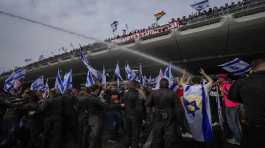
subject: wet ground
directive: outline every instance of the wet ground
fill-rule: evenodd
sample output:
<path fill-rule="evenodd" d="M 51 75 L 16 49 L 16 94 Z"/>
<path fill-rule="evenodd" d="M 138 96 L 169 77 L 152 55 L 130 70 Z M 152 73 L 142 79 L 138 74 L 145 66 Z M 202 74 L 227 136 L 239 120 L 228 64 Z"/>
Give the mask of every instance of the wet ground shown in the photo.
<path fill-rule="evenodd" d="M 212 142 L 210 143 L 205 144 L 203 143 L 197 142 L 194 140 L 190 138 L 184 138 L 180 141 L 179 145 L 176 146 L 176 148 L 240 148 L 240 146 L 227 143 L 226 140 L 226 139 L 223 133 L 219 128 L 215 127 L 213 127 L 214 133 L 214 138 Z M 112 142 L 108 142 L 103 148 L 123 148 L 123 146 L 113 141 Z M 151 148 L 147 146 L 143 148 Z M 118 138 L 119 139 L 123 137 Z"/>
<path fill-rule="evenodd" d="M 178 148 L 240 148 L 240 146 L 221 142 L 214 142 L 209 144 L 205 144 L 197 142 L 191 139 L 186 138 L 185 140 L 184 138 L 180 144 L 175 147 Z M 114 142 L 110 142 L 103 148 L 122 148 L 124 147 Z M 145 148 L 149 148 L 151 147 L 147 147 Z"/>

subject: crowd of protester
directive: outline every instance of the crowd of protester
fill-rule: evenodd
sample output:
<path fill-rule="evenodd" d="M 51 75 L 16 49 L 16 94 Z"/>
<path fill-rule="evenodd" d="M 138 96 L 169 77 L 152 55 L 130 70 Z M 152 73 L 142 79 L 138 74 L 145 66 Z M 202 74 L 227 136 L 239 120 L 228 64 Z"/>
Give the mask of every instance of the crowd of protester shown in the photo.
<path fill-rule="evenodd" d="M 132 42 L 133 41 L 142 36 L 149 35 L 148 32 L 152 32 L 154 30 L 158 30 L 158 29 L 162 30 L 156 33 L 160 33 L 166 31 L 167 31 L 167 29 L 179 28 L 183 26 L 198 22 L 210 19 L 210 18 L 214 18 L 231 13 L 244 9 L 255 7 L 262 5 L 264 5 L 264 1 L 260 0 L 244 0 L 240 1 L 236 2 L 238 3 L 232 2 L 230 4 L 226 3 L 225 6 L 224 6 L 209 8 L 206 10 L 202 10 L 204 11 L 194 13 L 187 16 L 183 16 L 182 18 L 176 18 L 178 19 L 172 18 L 168 23 L 168 24 L 161 25 L 161 26 L 155 23 L 153 25 L 146 28 L 140 29 L 135 30 L 128 33 L 125 32 L 121 35 L 117 35 L 117 36 L 106 39 L 105 41 L 110 42 L 120 43 L 121 42 L 128 42 L 128 40 Z"/>
<path fill-rule="evenodd" d="M 201 76 L 194 76 L 184 73 L 179 81 L 177 90 L 173 90 L 169 89 L 169 81 L 163 77 L 160 81 L 160 89 L 154 90 L 148 85 L 143 86 L 136 81 L 129 81 L 118 87 L 113 83 L 109 83 L 106 88 L 98 84 L 89 88 L 83 87 L 78 90 L 73 88 L 62 95 L 55 89 L 50 90 L 49 97 L 44 99 L 41 91 L 35 92 L 25 88 L 19 92 L 12 94 L 0 93 L 0 148 L 71 148 L 75 147 L 83 148 L 87 147 L 92 148 L 108 147 L 125 148 L 138 148 L 142 147 L 147 148 L 161 148 L 186 147 L 185 142 L 187 138 L 191 138 L 197 143 L 192 147 L 225 147 L 224 143 L 229 143 L 247 148 L 254 147 L 265 147 L 265 92 L 265 58 L 258 58 L 253 63 L 254 67 L 251 73 L 247 76 L 238 80 L 232 81 L 227 74 L 219 74 L 214 81 L 202 68 L 200 72 Z M 195 138 L 194 131 L 196 127 L 190 126 L 184 108 L 187 91 L 200 90 L 204 88 L 210 104 L 212 120 L 210 124 L 213 130 L 214 138 L 206 142 Z M 218 108 L 218 99 L 221 98 L 221 108 Z"/>

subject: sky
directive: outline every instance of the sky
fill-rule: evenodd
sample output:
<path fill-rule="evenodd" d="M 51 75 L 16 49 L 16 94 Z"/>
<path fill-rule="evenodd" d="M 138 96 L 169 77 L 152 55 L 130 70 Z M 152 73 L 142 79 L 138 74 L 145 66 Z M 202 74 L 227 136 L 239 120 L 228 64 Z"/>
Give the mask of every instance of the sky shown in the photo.
<path fill-rule="evenodd" d="M 125 24 L 128 24 L 129 30 L 140 29 L 151 25 L 155 20 L 153 15 L 154 13 L 162 10 L 166 12 L 166 15 L 159 20 L 159 24 L 166 24 L 171 18 L 175 18 L 190 14 L 195 11 L 189 6 L 197 0 L 0 0 L 0 10 L 28 18 L 48 24 L 60 27 L 72 31 L 83 34 L 87 36 L 103 40 L 113 35 L 110 25 L 113 21 L 119 21 L 119 32 L 125 28 Z M 17 66 L 26 65 L 24 59 L 31 59 L 36 62 L 41 54 L 47 57 L 61 53 L 57 50 L 63 47 L 70 50 L 74 48 L 71 45 L 77 48 L 79 44 L 84 45 L 94 42 L 94 41 L 57 31 L 38 25 L 0 14 L 0 73 L 11 69 Z M 210 0 L 210 7 L 219 6 L 239 0 Z"/>

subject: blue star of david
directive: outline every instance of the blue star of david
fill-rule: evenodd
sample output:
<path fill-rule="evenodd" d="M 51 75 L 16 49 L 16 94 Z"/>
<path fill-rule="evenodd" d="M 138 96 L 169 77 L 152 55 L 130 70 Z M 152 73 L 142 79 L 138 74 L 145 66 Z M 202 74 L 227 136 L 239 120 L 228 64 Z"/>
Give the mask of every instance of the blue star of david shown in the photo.
<path fill-rule="evenodd" d="M 231 65 L 230 68 L 233 70 L 237 70 L 240 69 L 236 66 Z"/>
<path fill-rule="evenodd" d="M 201 110 L 200 109 L 197 104 L 195 100 L 191 102 L 189 102 L 185 100 L 184 103 L 185 108 L 188 108 L 189 105 L 193 106 L 195 110 L 193 111 L 191 111 L 187 109 L 188 114 L 192 116 L 194 119 L 195 115 L 195 113 L 197 110 Z"/>

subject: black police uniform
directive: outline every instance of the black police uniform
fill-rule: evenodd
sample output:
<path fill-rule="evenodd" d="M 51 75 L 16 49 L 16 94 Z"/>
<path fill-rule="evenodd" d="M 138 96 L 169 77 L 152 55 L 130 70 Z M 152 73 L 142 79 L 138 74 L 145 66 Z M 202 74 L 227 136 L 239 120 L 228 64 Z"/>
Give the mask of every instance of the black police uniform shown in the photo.
<path fill-rule="evenodd" d="M 153 130 L 153 137 L 151 145 L 152 148 L 170 148 L 174 147 L 178 144 L 180 137 L 180 133 L 177 122 L 176 105 L 176 98 L 177 100 L 176 94 L 172 91 L 168 89 L 161 88 L 161 89 L 153 91 L 148 98 L 146 104 L 146 106 L 150 108 L 154 107 L 153 127 L 152 132 Z"/>
<path fill-rule="evenodd" d="M 138 91 L 134 89 L 131 89 L 124 95 L 123 100 L 125 104 L 125 115 L 124 126 L 125 132 L 127 136 L 128 140 L 126 146 L 127 148 L 129 145 L 133 148 L 137 148 L 139 147 L 141 127 L 142 126 L 142 122 L 144 119 L 145 111 L 144 100 L 140 98 Z"/>
<path fill-rule="evenodd" d="M 81 148 L 85 147 L 92 148 L 100 148 L 102 144 L 101 138 L 102 140 L 103 118 L 103 114 L 106 108 L 106 105 L 102 102 L 100 100 L 97 96 L 91 95 L 87 97 L 80 97 L 79 100 L 79 112 L 80 112 L 79 116 L 80 134 L 82 134 L 78 137 L 80 138 L 79 143 L 79 147 Z"/>

